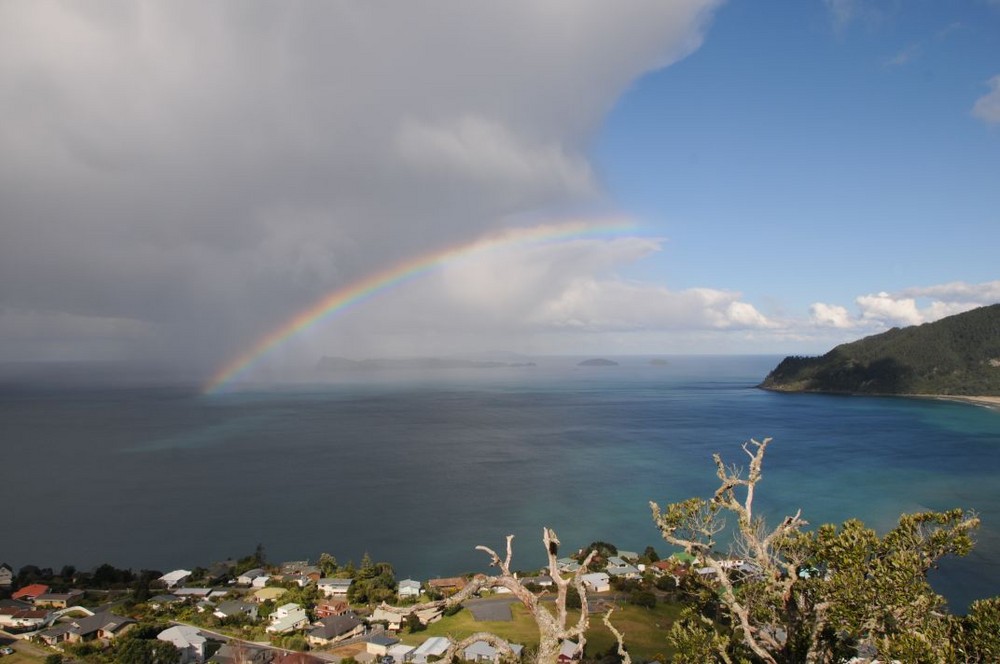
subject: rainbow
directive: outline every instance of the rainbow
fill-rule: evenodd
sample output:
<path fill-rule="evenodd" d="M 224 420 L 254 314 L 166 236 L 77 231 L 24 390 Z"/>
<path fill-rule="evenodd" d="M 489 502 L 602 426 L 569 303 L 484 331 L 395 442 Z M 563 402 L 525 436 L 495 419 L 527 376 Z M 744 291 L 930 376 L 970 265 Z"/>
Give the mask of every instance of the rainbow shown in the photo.
<path fill-rule="evenodd" d="M 409 281 L 446 263 L 503 247 L 517 246 L 578 237 L 620 233 L 634 227 L 631 223 L 623 222 L 598 223 L 575 221 L 527 228 L 512 229 L 468 243 L 450 247 L 407 260 L 333 291 L 270 332 L 219 369 L 203 386 L 202 394 L 214 394 L 222 391 L 236 379 L 250 370 L 257 361 L 282 342 L 314 324 L 365 300 L 389 288 Z"/>

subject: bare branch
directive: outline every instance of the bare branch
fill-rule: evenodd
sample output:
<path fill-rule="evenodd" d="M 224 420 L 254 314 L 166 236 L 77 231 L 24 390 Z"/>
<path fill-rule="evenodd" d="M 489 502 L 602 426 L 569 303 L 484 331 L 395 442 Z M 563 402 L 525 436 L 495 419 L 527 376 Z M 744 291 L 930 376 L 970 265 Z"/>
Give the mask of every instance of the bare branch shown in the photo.
<path fill-rule="evenodd" d="M 631 659 L 624 645 L 624 634 L 615 628 L 611 622 L 610 618 L 614 610 L 612 606 L 603 616 L 603 622 L 606 627 L 612 634 L 615 638 L 617 642 L 617 652 L 621 658 L 622 664 L 631 664 Z"/>

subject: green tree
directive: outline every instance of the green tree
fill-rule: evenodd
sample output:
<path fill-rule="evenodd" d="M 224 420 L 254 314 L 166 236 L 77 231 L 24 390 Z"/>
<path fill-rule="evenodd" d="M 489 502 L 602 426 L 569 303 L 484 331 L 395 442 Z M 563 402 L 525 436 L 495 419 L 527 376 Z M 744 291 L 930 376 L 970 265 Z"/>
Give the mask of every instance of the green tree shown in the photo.
<path fill-rule="evenodd" d="M 180 651 L 171 643 L 154 639 L 125 638 L 114 646 L 113 663 L 118 664 L 179 664 L 181 657 Z"/>
<path fill-rule="evenodd" d="M 950 635 L 954 630 L 954 619 L 947 615 L 944 599 L 934 593 L 927 581 L 927 572 L 945 556 L 967 554 L 980 519 L 959 510 L 901 516 L 898 526 L 882 537 L 856 519 L 839 526 L 825 525 L 810 533 L 798 512 L 771 530 L 752 509 L 768 439 L 743 444 L 751 463 L 746 473 L 714 456 L 720 485 L 711 499 L 694 498 L 662 508 L 651 502 L 652 514 L 665 540 L 696 556 L 698 566 L 711 570 L 706 580 L 695 579 L 694 610 L 671 630 L 669 638 L 682 655 L 693 648 L 711 648 L 716 656 L 731 662 L 752 655 L 753 660 L 774 664 L 788 662 L 833 662 L 863 652 L 907 662 L 951 661 L 955 655 Z M 716 537 L 724 531 L 723 514 L 736 519 L 730 534 L 739 563 L 715 551 Z"/>
<path fill-rule="evenodd" d="M 320 570 L 324 577 L 331 577 L 336 572 L 338 567 L 336 558 L 328 553 L 325 552 L 320 555 L 318 563 Z"/>
<path fill-rule="evenodd" d="M 973 602 L 967 615 L 956 619 L 953 626 L 953 638 L 960 661 L 972 664 L 985 664 L 991 662 L 1000 662 L 1000 596 Z"/>
<path fill-rule="evenodd" d="M 62 654 L 50 654 L 44 659 L 44 664 L 63 664 L 64 659 Z"/>
<path fill-rule="evenodd" d="M 404 625 L 410 634 L 426 630 L 426 626 L 422 623 L 415 613 L 409 613 L 404 620 Z"/>

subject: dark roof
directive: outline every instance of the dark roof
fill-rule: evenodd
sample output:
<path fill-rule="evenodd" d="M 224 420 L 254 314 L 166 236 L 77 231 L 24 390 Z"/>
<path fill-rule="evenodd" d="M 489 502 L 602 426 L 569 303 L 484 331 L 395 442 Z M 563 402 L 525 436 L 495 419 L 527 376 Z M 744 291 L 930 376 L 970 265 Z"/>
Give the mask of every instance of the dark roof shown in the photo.
<path fill-rule="evenodd" d="M 136 622 L 130 618 L 124 617 L 108 612 L 102 612 L 88 617 L 76 620 L 71 623 L 71 631 L 83 635 L 93 633 L 103 629 L 108 631 L 113 632 L 128 624 Z"/>
<path fill-rule="evenodd" d="M 309 635 L 317 638 L 330 639 L 340 636 L 349 632 L 362 624 L 354 615 L 338 615 L 324 618 L 319 621 L 322 625 L 310 630 Z"/>
<path fill-rule="evenodd" d="M 399 639 L 394 638 L 379 634 L 368 639 L 368 642 L 372 643 L 376 645 L 386 646 L 390 646 L 394 644 L 399 642 Z"/>
<path fill-rule="evenodd" d="M 217 611 L 230 616 L 248 612 L 255 608 L 254 605 L 245 603 L 238 600 L 229 600 L 219 604 L 215 611 Z"/>

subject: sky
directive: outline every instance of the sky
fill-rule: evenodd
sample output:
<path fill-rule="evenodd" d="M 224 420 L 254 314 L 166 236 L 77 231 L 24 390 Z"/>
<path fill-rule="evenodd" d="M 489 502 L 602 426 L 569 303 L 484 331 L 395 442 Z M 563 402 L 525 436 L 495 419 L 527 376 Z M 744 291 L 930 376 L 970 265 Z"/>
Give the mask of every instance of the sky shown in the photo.
<path fill-rule="evenodd" d="M 58 2 L 9 0 L 0 4 L 0 361 L 162 361 L 210 377 L 257 349 L 247 373 L 311 365 L 323 354 L 353 358 L 509 351 L 528 354 L 812 353 L 895 326 L 923 323 L 1000 300 L 1000 1 L 807 0 L 802 2 L 687 0 L 452 2 Z M 363 296 L 290 330 L 289 322 L 361 284 L 375 284 Z"/>

